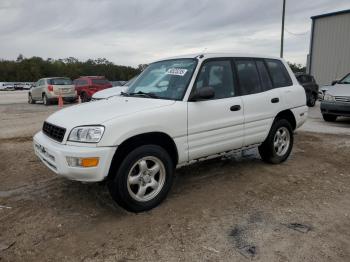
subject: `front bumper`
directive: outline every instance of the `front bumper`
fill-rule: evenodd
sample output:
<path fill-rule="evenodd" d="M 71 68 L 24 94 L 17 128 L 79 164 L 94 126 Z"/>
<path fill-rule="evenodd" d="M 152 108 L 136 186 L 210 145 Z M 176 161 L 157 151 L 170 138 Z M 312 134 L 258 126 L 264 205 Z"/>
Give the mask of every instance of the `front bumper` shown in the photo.
<path fill-rule="evenodd" d="M 320 108 L 321 108 L 321 112 L 322 114 L 326 114 L 340 116 L 350 116 L 350 103 L 334 102 L 326 101 L 322 100 Z"/>
<path fill-rule="evenodd" d="M 40 131 L 34 136 L 33 143 L 35 153 L 44 164 L 51 170 L 57 174 L 72 180 L 87 182 L 96 182 L 104 180 L 107 177 L 113 156 L 116 150 L 116 147 L 91 147 L 67 145 L 58 143 L 49 138 Z M 67 156 L 74 157 L 81 157 L 85 158 L 92 157 L 99 157 L 99 164 L 95 167 L 90 167 L 86 168 L 82 167 L 72 167 L 68 165 L 66 158 Z"/>

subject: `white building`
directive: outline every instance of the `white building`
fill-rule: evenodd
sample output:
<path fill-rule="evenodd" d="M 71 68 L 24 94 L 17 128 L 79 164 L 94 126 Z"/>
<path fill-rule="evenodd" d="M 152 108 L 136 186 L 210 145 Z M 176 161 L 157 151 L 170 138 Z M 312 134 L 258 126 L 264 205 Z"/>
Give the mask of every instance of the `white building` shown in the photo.
<path fill-rule="evenodd" d="M 341 78 L 350 72 L 350 9 L 311 17 L 312 21 L 312 25 L 310 49 L 308 64 L 308 72 L 314 76 L 317 82 L 321 85 L 325 85 L 329 84 L 334 80 Z"/>

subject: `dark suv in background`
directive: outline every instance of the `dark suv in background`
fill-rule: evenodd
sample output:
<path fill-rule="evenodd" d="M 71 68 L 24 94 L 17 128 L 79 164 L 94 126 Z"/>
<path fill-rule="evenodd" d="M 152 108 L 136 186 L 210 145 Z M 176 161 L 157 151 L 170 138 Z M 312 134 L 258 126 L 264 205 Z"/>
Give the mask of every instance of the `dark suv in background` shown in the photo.
<path fill-rule="evenodd" d="M 101 90 L 112 87 L 112 84 L 103 76 L 83 76 L 76 79 L 73 82 L 78 95 L 79 96 L 81 97 L 82 102 L 86 102 L 90 101 L 93 94 Z"/>
<path fill-rule="evenodd" d="M 318 97 L 318 91 L 319 87 L 315 80 L 313 76 L 305 73 L 296 73 L 295 75 L 300 84 L 304 87 L 306 93 L 307 101 L 307 105 L 310 107 L 314 107 Z"/>

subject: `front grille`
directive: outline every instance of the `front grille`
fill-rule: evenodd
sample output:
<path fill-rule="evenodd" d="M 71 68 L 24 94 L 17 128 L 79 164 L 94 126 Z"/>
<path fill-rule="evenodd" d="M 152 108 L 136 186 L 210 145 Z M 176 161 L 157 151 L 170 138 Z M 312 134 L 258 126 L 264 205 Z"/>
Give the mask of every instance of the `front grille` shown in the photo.
<path fill-rule="evenodd" d="M 62 142 L 66 131 L 66 129 L 61 127 L 56 126 L 45 121 L 43 125 L 43 133 L 47 135 L 49 137 L 59 142 Z"/>
<path fill-rule="evenodd" d="M 335 96 L 335 100 L 339 102 L 350 102 L 350 97 L 346 96 Z"/>

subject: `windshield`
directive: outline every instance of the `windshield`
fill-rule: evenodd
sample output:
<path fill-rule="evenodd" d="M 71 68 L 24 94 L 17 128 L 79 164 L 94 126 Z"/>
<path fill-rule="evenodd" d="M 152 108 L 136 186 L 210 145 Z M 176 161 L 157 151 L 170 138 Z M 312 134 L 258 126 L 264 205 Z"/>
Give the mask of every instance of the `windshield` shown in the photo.
<path fill-rule="evenodd" d="M 182 99 L 197 64 L 197 60 L 190 58 L 192 59 L 178 59 L 162 61 L 150 64 L 132 84 L 128 87 L 128 95 L 143 95 L 146 97 L 174 100 L 180 100 Z"/>
<path fill-rule="evenodd" d="M 66 78 L 53 78 L 55 79 L 51 79 L 47 82 L 49 82 L 49 84 L 54 85 L 72 85 L 72 81 L 70 79 Z"/>
<path fill-rule="evenodd" d="M 341 84 L 350 84 L 350 74 L 348 74 L 348 75 L 344 77 L 341 81 L 338 82 Z"/>

